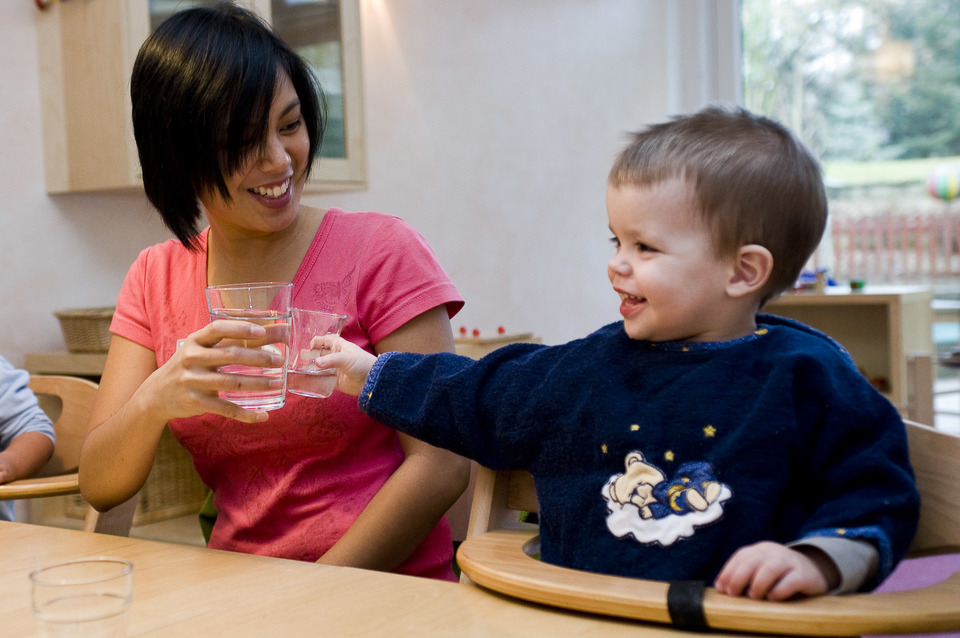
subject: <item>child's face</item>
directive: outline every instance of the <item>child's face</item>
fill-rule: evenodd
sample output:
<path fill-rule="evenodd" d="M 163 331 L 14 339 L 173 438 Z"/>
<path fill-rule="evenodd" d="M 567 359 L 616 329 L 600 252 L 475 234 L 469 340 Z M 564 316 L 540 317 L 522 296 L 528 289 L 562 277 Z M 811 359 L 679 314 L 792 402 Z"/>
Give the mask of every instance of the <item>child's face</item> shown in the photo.
<path fill-rule="evenodd" d="M 684 181 L 676 179 L 644 187 L 629 185 L 609 188 L 607 194 L 608 217 L 617 253 L 608 261 L 608 276 L 621 301 L 620 311 L 624 318 L 626 333 L 633 339 L 655 341 L 687 340 L 700 341 L 722 341 L 744 335 L 729 333 L 726 319 L 730 305 L 725 286 L 732 273 L 734 259 L 717 258 L 710 234 L 696 211 L 691 187 Z"/>

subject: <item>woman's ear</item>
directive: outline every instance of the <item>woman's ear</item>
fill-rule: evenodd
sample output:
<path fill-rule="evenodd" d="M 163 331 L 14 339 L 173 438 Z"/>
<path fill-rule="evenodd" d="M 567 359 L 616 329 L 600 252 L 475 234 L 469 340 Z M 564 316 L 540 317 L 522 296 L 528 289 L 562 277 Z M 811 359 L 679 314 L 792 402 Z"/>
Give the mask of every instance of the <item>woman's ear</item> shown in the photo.
<path fill-rule="evenodd" d="M 733 297 L 741 297 L 761 290 L 767 282 L 772 272 L 773 264 L 773 257 L 771 252 L 765 247 L 755 244 L 748 244 L 739 248 L 735 257 L 731 276 L 727 286 L 727 293 Z"/>

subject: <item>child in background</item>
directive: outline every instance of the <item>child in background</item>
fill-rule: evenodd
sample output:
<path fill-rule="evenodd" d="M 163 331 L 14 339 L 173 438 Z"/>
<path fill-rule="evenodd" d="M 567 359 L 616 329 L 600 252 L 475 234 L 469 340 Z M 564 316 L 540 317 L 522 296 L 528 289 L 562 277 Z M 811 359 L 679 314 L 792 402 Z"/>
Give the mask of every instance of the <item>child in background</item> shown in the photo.
<path fill-rule="evenodd" d="M 29 477 L 39 471 L 50 458 L 54 450 L 55 436 L 51 421 L 39 406 L 37 399 L 28 386 L 29 374 L 25 371 L 16 368 L 0 355 L 0 484 Z M 13 504 L 9 501 L 0 501 L 0 520 L 13 521 Z"/>
<path fill-rule="evenodd" d="M 714 106 L 637 132 L 610 172 L 606 209 L 616 252 L 606 266 L 624 318 L 583 338 L 557 347 L 515 343 L 476 361 L 454 355 L 382 354 L 377 358 L 342 340 L 330 344 L 334 352 L 318 360 L 324 367 L 338 367 L 340 390 L 358 396 L 361 410 L 388 425 L 497 469 L 527 469 L 534 477 L 539 497 L 542 560 L 576 569 L 662 580 L 706 580 L 723 593 L 770 600 L 869 589 L 879 583 L 903 556 L 916 530 L 919 499 L 907 454 L 906 430 L 895 408 L 860 375 L 846 351 L 828 337 L 796 322 L 758 313 L 765 301 L 791 287 L 820 240 L 826 223 L 826 200 L 819 166 L 808 150 L 781 125 L 743 110 Z"/>

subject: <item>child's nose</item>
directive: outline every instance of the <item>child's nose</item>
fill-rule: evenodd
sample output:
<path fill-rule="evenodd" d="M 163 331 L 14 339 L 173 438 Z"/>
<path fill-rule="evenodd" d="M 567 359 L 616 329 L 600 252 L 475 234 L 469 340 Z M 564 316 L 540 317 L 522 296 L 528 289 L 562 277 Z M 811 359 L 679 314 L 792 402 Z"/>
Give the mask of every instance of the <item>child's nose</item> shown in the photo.
<path fill-rule="evenodd" d="M 611 276 L 615 274 L 620 275 L 625 275 L 629 273 L 629 265 L 626 260 L 621 257 L 618 253 L 611 257 L 608 263 L 608 272 Z"/>

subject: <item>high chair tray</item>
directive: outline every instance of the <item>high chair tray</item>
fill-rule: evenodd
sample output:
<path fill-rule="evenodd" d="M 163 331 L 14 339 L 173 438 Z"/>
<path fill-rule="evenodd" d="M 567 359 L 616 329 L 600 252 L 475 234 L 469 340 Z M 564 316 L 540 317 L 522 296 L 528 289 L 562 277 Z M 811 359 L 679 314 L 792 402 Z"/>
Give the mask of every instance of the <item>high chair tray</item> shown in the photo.
<path fill-rule="evenodd" d="M 960 571 L 941 582 L 919 589 L 890 593 L 872 593 L 817 597 L 785 602 L 754 601 L 746 598 L 726 596 L 709 587 L 705 588 L 700 605 L 706 628 L 735 631 L 812 636 L 858 636 L 864 634 L 920 633 L 960 630 Z M 573 570 L 541 562 L 524 551 L 539 541 L 536 530 L 500 529 L 468 538 L 459 548 L 457 559 L 462 572 L 477 584 L 497 592 L 525 600 L 557 607 L 659 623 L 678 624 L 671 617 L 667 599 L 671 584 L 666 582 L 618 577 Z"/>

